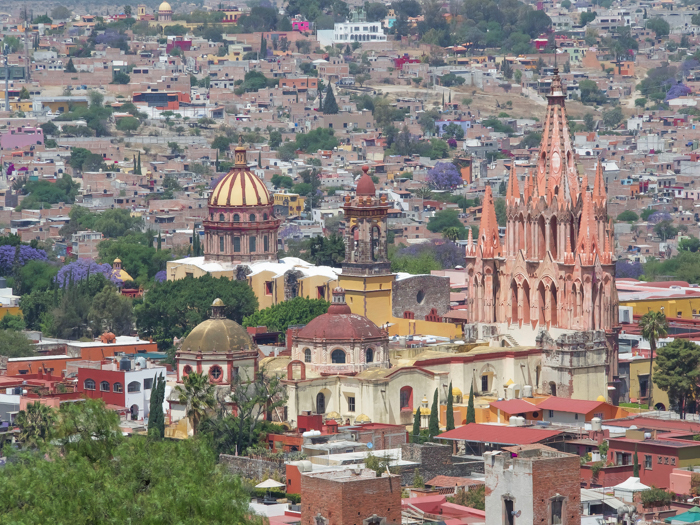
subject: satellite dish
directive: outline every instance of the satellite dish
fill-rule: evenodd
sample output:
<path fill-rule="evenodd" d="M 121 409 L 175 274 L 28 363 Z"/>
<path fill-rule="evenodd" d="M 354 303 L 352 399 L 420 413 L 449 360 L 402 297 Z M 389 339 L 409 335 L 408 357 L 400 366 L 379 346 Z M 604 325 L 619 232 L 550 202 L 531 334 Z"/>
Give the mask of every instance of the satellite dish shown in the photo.
<path fill-rule="evenodd" d="M 372 442 L 368 442 L 370 443 L 367 443 L 367 447 L 370 449 L 374 448 L 373 447 L 373 443 Z"/>

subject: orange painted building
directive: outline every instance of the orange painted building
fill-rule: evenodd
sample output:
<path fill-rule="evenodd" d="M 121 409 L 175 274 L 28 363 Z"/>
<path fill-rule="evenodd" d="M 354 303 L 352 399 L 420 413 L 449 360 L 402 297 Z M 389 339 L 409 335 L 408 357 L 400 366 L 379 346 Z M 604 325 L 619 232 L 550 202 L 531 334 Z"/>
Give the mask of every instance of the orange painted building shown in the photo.
<path fill-rule="evenodd" d="M 133 94 L 132 99 L 133 103 L 145 103 L 150 107 L 155 107 L 160 110 L 178 110 L 181 104 L 187 104 L 191 103 L 190 94 L 181 92 L 151 91 L 147 91 L 143 92 L 138 92 Z"/>
<path fill-rule="evenodd" d="M 286 78 L 280 79 L 279 87 L 284 88 L 288 88 L 300 90 L 317 89 L 318 83 L 318 79 L 314 77 L 300 77 L 298 78 Z"/>
<path fill-rule="evenodd" d="M 134 337 L 123 336 L 115 339 L 113 343 L 105 343 L 100 341 L 90 342 L 71 342 L 65 345 L 65 353 L 56 355 L 47 355 L 7 359 L 7 368 L 4 375 L 11 376 L 38 373 L 40 368 L 55 376 L 60 376 L 66 369 L 68 363 L 78 361 L 98 361 L 121 353 L 130 354 L 152 352 L 158 352 L 157 343 L 141 340 Z"/>

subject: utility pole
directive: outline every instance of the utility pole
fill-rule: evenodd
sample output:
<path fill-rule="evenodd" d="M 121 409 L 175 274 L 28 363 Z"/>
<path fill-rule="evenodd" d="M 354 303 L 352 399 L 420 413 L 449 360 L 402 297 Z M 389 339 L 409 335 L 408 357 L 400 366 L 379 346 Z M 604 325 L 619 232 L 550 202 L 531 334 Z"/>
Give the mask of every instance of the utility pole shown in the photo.
<path fill-rule="evenodd" d="M 29 26 L 27 21 L 25 19 L 25 30 L 24 34 L 25 52 L 25 73 L 26 83 L 31 83 L 31 61 L 29 55 Z"/>
<path fill-rule="evenodd" d="M 5 70 L 5 111 L 10 112 L 9 95 L 9 76 L 8 55 L 9 47 L 6 43 L 3 47 L 4 60 Z"/>

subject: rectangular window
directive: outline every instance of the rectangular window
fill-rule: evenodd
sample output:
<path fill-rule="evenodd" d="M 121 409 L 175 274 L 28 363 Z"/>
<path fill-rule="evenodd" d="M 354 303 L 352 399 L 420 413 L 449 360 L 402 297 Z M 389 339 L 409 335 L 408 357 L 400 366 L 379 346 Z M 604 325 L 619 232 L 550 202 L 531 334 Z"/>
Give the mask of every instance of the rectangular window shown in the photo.
<path fill-rule="evenodd" d="M 575 414 L 574 416 L 576 421 L 577 420 L 579 419 L 579 414 Z"/>
<path fill-rule="evenodd" d="M 148 390 L 152 389 L 153 378 L 147 378 L 145 379 L 144 380 L 144 390 Z"/>
<path fill-rule="evenodd" d="M 639 397 L 643 398 L 648 397 L 648 375 L 643 375 L 645 376 L 639 376 Z"/>
<path fill-rule="evenodd" d="M 549 412 L 549 416 L 547 417 L 552 418 L 554 417 L 554 411 L 552 410 L 547 411 Z"/>
<path fill-rule="evenodd" d="M 348 398 L 348 411 L 351 412 L 355 412 L 355 397 L 353 396 L 349 397 Z"/>
<path fill-rule="evenodd" d="M 658 456 L 657 459 L 658 464 L 662 464 L 662 456 Z"/>
<path fill-rule="evenodd" d="M 240 238 L 238 237 L 234 237 L 233 240 L 233 251 L 237 253 L 241 251 L 241 245 Z"/>
<path fill-rule="evenodd" d="M 273 293 L 273 282 L 271 281 L 267 281 L 269 282 L 265 282 L 265 294 L 268 295 L 272 295 Z"/>
<path fill-rule="evenodd" d="M 220 241 L 219 244 L 220 252 L 223 252 L 224 250 L 224 237 L 222 236 L 220 236 L 219 241 Z"/>
<path fill-rule="evenodd" d="M 652 456 L 650 455 L 645 455 L 644 466 L 645 469 L 650 470 L 652 469 Z"/>
<path fill-rule="evenodd" d="M 249 239 L 249 252 L 251 253 L 255 253 L 256 251 L 256 242 L 257 238 L 255 236 L 251 236 Z"/>
<path fill-rule="evenodd" d="M 562 525 L 562 511 L 563 501 L 558 499 L 553 501 L 552 502 L 552 519 L 551 521 L 552 525 Z"/>
<path fill-rule="evenodd" d="M 488 375 L 483 375 L 481 378 L 481 390 L 482 392 L 486 392 L 489 391 L 488 384 Z"/>

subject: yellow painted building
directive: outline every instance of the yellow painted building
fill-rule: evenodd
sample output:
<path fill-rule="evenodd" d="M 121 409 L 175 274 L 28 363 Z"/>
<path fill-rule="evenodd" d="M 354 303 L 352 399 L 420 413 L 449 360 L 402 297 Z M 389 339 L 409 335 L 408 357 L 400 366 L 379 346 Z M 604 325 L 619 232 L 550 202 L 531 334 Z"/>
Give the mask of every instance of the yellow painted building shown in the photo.
<path fill-rule="evenodd" d="M 273 202 L 276 212 L 282 211 L 281 215 L 292 216 L 301 214 L 304 211 L 306 198 L 298 194 L 285 192 L 281 192 L 273 194 Z M 286 212 L 281 210 L 286 208 Z"/>
<path fill-rule="evenodd" d="M 625 306 L 632 307 L 634 315 L 643 315 L 651 311 L 663 311 L 669 319 L 673 318 L 694 319 L 700 312 L 700 296 L 691 296 L 675 295 L 671 297 L 648 299 L 639 299 L 628 301 L 620 301 L 620 306 Z"/>
<path fill-rule="evenodd" d="M 630 402 L 637 402 L 641 404 L 648 404 L 648 398 L 649 358 L 636 358 L 630 362 L 629 389 L 629 394 Z M 667 392 L 661 390 L 652 380 L 653 388 L 652 392 L 654 407 L 661 403 L 665 409 L 669 409 L 670 402 Z"/>

